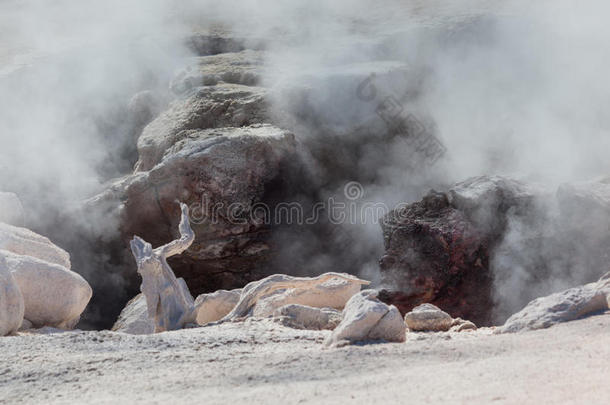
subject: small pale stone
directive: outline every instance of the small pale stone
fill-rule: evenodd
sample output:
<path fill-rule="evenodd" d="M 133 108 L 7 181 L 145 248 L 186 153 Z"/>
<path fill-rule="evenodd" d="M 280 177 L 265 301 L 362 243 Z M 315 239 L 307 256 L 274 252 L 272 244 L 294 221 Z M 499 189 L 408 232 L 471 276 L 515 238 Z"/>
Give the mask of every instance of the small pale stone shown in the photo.
<path fill-rule="evenodd" d="M 410 312 L 405 315 L 405 322 L 409 329 L 413 331 L 429 331 L 433 332 L 440 331 L 447 331 L 451 328 L 453 320 L 451 316 L 437 307 L 431 304 L 423 304 L 416 307 Z"/>
<path fill-rule="evenodd" d="M 31 322 L 24 318 L 21 325 L 19 329 L 20 331 L 25 330 L 33 329 L 34 327 L 34 326 Z"/>
<path fill-rule="evenodd" d="M 465 331 L 476 330 L 477 328 L 475 324 L 473 322 L 461 319 L 462 318 L 457 318 L 453 320 L 451 329 L 449 330 L 452 332 L 461 332 Z"/>
<path fill-rule="evenodd" d="M 343 318 L 341 322 L 335 329 L 325 342 L 326 346 L 336 346 L 363 341 L 376 340 L 385 340 L 391 342 L 404 342 L 406 338 L 406 327 L 396 307 L 385 304 L 377 299 L 377 291 L 373 290 L 364 290 L 350 298 L 343 311 Z"/>

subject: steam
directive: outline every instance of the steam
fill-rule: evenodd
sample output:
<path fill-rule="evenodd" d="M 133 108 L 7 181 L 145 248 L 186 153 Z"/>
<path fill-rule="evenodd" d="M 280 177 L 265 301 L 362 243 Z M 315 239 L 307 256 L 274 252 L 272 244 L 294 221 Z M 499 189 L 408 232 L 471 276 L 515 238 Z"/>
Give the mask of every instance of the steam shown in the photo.
<path fill-rule="evenodd" d="M 261 40 L 267 43 L 265 85 L 272 89 L 272 105 L 276 122 L 293 130 L 303 145 L 302 158 L 308 168 L 305 191 L 295 191 L 295 197 L 311 203 L 331 197 L 343 198 L 343 185 L 348 181 L 359 181 L 365 189 L 361 203 L 373 202 L 392 207 L 399 203 L 416 201 L 431 188 L 440 189 L 472 175 L 503 174 L 540 182 L 554 189 L 560 183 L 587 179 L 609 172 L 610 81 L 604 79 L 610 66 L 609 31 L 604 17 L 610 6 L 597 0 L 578 5 L 569 1 L 522 2 L 518 1 L 371 1 L 362 0 L 273 2 L 249 0 L 239 2 L 147 0 L 102 2 L 67 0 L 53 2 L 4 0 L 0 8 L 0 191 L 15 191 L 25 203 L 29 227 L 44 231 L 74 204 L 100 191 L 107 180 L 130 173 L 135 159 L 135 141 L 141 128 L 128 104 L 135 94 L 148 90 L 158 110 L 171 98 L 167 88 L 174 71 L 188 63 L 189 54 L 182 41 L 193 29 L 224 26 L 236 36 Z M 339 233 L 322 242 L 317 230 L 281 234 L 284 250 L 280 261 L 301 266 L 308 272 L 347 270 L 375 279 L 383 245 L 378 223 L 373 222 L 344 224 Z M 413 146 L 400 137 L 386 138 L 387 128 L 377 113 L 378 101 L 364 101 L 356 95 L 359 84 L 375 72 L 378 98 L 395 97 L 404 109 L 415 115 L 446 146 L 446 155 L 433 165 L 426 164 Z M 511 291 L 525 290 L 529 276 L 519 276 L 540 259 L 557 264 L 558 244 L 534 250 L 527 242 L 531 231 L 520 219 L 513 220 L 496 261 L 498 301 L 505 302 Z M 562 271 L 547 275 L 536 294 L 593 277 L 590 271 L 583 269 L 579 277 L 575 265 L 561 265 Z M 102 238 L 111 239 L 117 231 L 112 218 L 105 217 L 82 226 L 102 230 Z M 88 268 L 75 269 L 88 275 L 112 265 L 108 257 Z M 499 312 L 512 312 L 524 299 L 517 299 Z M 543 232 L 550 232 L 558 218 L 550 216 Z M 109 287 L 121 287 L 119 278 L 110 280 Z M 542 201 L 551 212 L 555 200 Z M 325 160 L 323 152 L 336 156 Z"/>
<path fill-rule="evenodd" d="M 94 287 L 94 311 L 107 310 L 119 304 L 114 298 L 127 286 L 117 272 L 116 252 L 99 250 L 102 243 L 118 238 L 118 219 L 111 216 L 81 215 L 77 210 L 83 200 L 99 192 L 108 180 L 131 172 L 135 158 L 135 143 L 141 127 L 137 109 L 130 108 L 130 101 L 135 94 L 147 90 L 161 109 L 167 95 L 169 79 L 188 53 L 182 45 L 188 27 L 168 1 L 63 1 L 51 2 L 33 0 L 19 1 L 7 0 L 0 3 L 0 189 L 17 193 L 25 205 L 27 226 L 49 237 L 72 254 L 73 269 L 83 275 Z M 102 315 L 89 313 L 85 317 L 94 322 Z"/>

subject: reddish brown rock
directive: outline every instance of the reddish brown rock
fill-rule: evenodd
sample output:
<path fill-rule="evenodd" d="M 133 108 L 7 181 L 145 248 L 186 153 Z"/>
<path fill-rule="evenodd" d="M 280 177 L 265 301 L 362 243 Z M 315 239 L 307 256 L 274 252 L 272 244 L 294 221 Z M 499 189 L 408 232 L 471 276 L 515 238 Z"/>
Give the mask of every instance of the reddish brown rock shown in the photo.
<path fill-rule="evenodd" d="M 489 324 L 491 313 L 491 289 L 492 281 L 488 270 L 489 258 L 489 238 L 467 219 L 463 213 L 450 205 L 446 194 L 431 192 L 423 200 L 391 213 L 386 217 L 382 225 L 386 251 L 380 262 L 384 284 L 396 286 L 396 291 L 382 291 L 378 297 L 385 302 L 396 305 L 403 315 L 421 303 L 431 303 L 456 316 L 471 320 L 480 325 Z"/>

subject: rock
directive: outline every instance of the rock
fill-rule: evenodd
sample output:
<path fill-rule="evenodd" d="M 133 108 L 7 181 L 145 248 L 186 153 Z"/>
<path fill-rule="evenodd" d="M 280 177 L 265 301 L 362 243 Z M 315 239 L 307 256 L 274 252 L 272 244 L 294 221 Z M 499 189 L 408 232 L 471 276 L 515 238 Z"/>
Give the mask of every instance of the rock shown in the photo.
<path fill-rule="evenodd" d="M 342 313 L 332 308 L 319 308 L 296 304 L 289 304 L 281 307 L 275 310 L 273 316 L 279 319 L 283 325 L 298 329 L 317 330 L 333 330 L 342 321 Z"/>
<path fill-rule="evenodd" d="M 37 234 L 27 229 L 0 223 L 0 255 L 4 257 L 23 296 L 25 308 L 25 318 L 36 327 L 48 326 L 69 329 L 75 326 L 88 303 L 92 295 L 91 287 L 80 275 L 70 270 L 71 266 L 69 254 L 54 244 L 47 238 Z"/>
<path fill-rule="evenodd" d="M 208 323 L 217 321 L 221 319 L 231 312 L 231 311 L 239 301 L 242 289 L 237 289 L 233 290 L 220 290 L 213 293 L 203 294 L 199 295 L 195 301 L 196 323 L 200 325 L 204 325 Z"/>
<path fill-rule="evenodd" d="M 176 278 L 167 261 L 168 257 L 181 254 L 193 243 L 195 236 L 190 226 L 187 205 L 181 202 L 181 218 L 179 226 L 180 238 L 153 250 L 151 244 L 136 236 L 131 242 L 131 248 L 138 267 L 137 271 L 142 277 L 141 290 L 146 299 L 148 316 L 154 323 L 154 333 L 180 329 L 195 320 L 194 304 L 193 299 L 184 280 Z"/>
<path fill-rule="evenodd" d="M 177 198 L 186 203 L 191 209 L 192 228 L 196 236 L 195 242 L 183 255 L 169 259 L 176 275 L 184 278 L 194 294 L 224 289 L 231 289 L 241 287 L 251 281 L 265 276 L 270 259 L 271 218 L 259 218 L 256 207 L 266 207 L 273 213 L 273 201 L 268 201 L 265 193 L 268 187 L 277 181 L 282 169 L 294 155 L 296 143 L 292 134 L 269 125 L 250 127 L 195 131 L 167 150 L 162 162 L 149 172 L 140 172 L 117 181 L 103 193 L 88 202 L 89 212 L 107 212 L 111 206 L 118 217 L 122 236 L 126 239 L 135 234 L 140 235 L 153 245 L 161 245 L 173 239 L 173 231 L 178 214 L 175 202 Z"/>
<path fill-rule="evenodd" d="M 238 52 L 247 49 L 263 49 L 264 45 L 263 41 L 259 39 L 238 37 L 234 37 L 230 33 L 223 30 L 214 29 L 207 31 L 195 33 L 188 38 L 186 45 L 197 55 L 215 55 L 225 53 Z"/>
<path fill-rule="evenodd" d="M 385 252 L 380 262 L 383 284 L 395 286 L 396 291 L 385 291 L 380 294 L 380 299 L 389 304 L 396 304 L 404 314 L 418 305 L 427 302 L 449 309 L 457 316 L 473 320 L 478 324 L 491 324 L 492 297 L 491 292 L 492 280 L 489 270 L 489 250 L 490 242 L 488 236 L 471 222 L 464 213 L 449 204 L 447 196 L 443 193 L 431 192 L 420 201 L 390 212 L 381 223 L 384 237 Z"/>
<path fill-rule="evenodd" d="M 596 289 L 603 294 L 607 296 L 609 303 L 608 301 L 609 308 L 610 306 L 610 272 L 604 274 L 598 281 L 596 285 Z"/>
<path fill-rule="evenodd" d="M 376 299 L 378 293 L 374 290 L 364 290 L 350 298 L 343 311 L 343 318 L 341 322 L 334 330 L 324 343 L 328 346 L 340 346 L 340 345 L 373 340 L 384 340 L 390 342 L 404 342 L 406 338 L 406 326 L 397 308 L 393 306 L 389 306 Z"/>
<path fill-rule="evenodd" d="M 190 66 L 177 74 L 170 85 L 170 87 L 175 94 L 182 94 L 194 88 L 202 86 L 214 86 L 222 82 L 229 84 L 234 84 L 250 86 L 254 86 L 260 83 L 262 79 L 263 54 L 261 51 L 247 50 L 239 52 L 199 57 L 195 66 Z"/>
<path fill-rule="evenodd" d="M 111 330 L 117 332 L 139 335 L 146 334 L 153 334 L 155 328 L 154 321 L 149 318 L 146 300 L 143 294 L 139 294 L 128 302 L 116 321 Z"/>
<path fill-rule="evenodd" d="M 19 329 L 19 331 L 22 331 L 34 329 L 34 325 L 29 321 L 27 319 L 23 319 L 23 321 Z"/>
<path fill-rule="evenodd" d="M 133 126 L 137 129 L 133 132 L 139 136 L 142 128 L 153 120 L 161 111 L 163 103 L 161 97 L 151 90 L 146 90 L 137 93 L 131 98 L 127 107 L 130 119 Z"/>
<path fill-rule="evenodd" d="M 450 330 L 452 332 L 456 332 L 469 331 L 476 330 L 477 328 L 475 324 L 473 322 L 461 319 L 462 318 L 455 318 L 452 322 Z"/>
<path fill-rule="evenodd" d="M 0 254 L 5 260 L 23 296 L 25 308 L 24 317 L 37 328 L 47 326 L 65 329 L 72 329 L 79 320 L 82 313 L 85 309 L 92 295 L 92 290 L 87 281 L 78 274 L 60 265 L 29 256 L 18 255 L 7 251 L 0 250 Z"/>
<path fill-rule="evenodd" d="M 0 336 L 4 336 L 16 332 L 22 324 L 24 316 L 24 300 L 20 290 L 13 276 L 9 266 L 5 259 L 0 252 Z"/>
<path fill-rule="evenodd" d="M 610 176 L 592 181 L 560 185 L 558 189 L 556 195 L 560 213 L 559 220 L 560 228 L 556 234 L 561 236 L 565 244 L 557 250 L 565 255 L 565 262 L 573 263 L 574 269 L 568 269 L 569 273 L 575 273 L 581 276 L 571 279 L 571 285 L 583 284 L 595 279 L 599 274 L 597 269 L 604 268 L 610 260 Z"/>
<path fill-rule="evenodd" d="M 10 225 L 19 226 L 24 226 L 25 220 L 25 216 L 23 207 L 20 200 L 16 194 L 7 192 L 0 192 L 0 223 L 5 223 Z"/>
<path fill-rule="evenodd" d="M 27 229 L 6 224 L 0 223 L 0 250 L 5 250 L 18 255 L 28 256 L 61 266 L 69 270 L 71 268 L 70 257 L 68 253 L 54 244 L 47 238 L 37 234 Z"/>
<path fill-rule="evenodd" d="M 607 234 L 610 226 L 610 177 L 597 180 L 577 183 L 563 184 L 557 190 L 557 198 L 562 215 L 562 219 L 573 227 L 585 229 L 590 233 L 598 235 L 601 233 Z"/>
<path fill-rule="evenodd" d="M 480 176 L 470 178 L 451 187 L 448 193 L 449 202 L 452 206 L 466 214 L 478 227 L 491 234 L 500 234 L 506 225 L 506 214 L 510 209 L 515 213 L 529 213 L 535 204 L 537 198 L 547 193 L 541 187 L 528 184 L 515 179 L 499 176 Z"/>
<path fill-rule="evenodd" d="M 362 285 L 366 285 L 370 283 L 345 273 L 335 273 L 329 272 L 316 277 L 295 277 L 282 274 L 276 274 L 255 282 L 250 283 L 244 287 L 238 303 L 229 314 L 224 317 L 224 321 L 237 319 L 255 314 L 259 316 L 272 316 L 277 308 L 290 304 L 297 304 L 318 307 L 329 307 L 337 309 L 342 309 L 353 294 L 357 293 Z M 280 293 L 279 297 L 271 298 L 275 293 Z"/>
<path fill-rule="evenodd" d="M 411 331 L 427 331 L 431 332 L 446 331 L 450 329 L 453 323 L 453 318 L 447 313 L 441 310 L 437 307 L 431 304 L 423 304 L 416 307 L 410 312 L 406 314 L 404 319 L 406 324 Z"/>
<path fill-rule="evenodd" d="M 500 176 L 479 176 L 453 185 L 448 192 L 437 192 L 433 190 L 420 201 L 392 211 L 385 217 L 381 224 L 384 235 L 385 255 L 381 258 L 380 265 L 384 284 L 394 288 L 380 293 L 380 299 L 389 304 L 394 304 L 404 313 L 425 302 L 445 308 L 456 316 L 471 320 L 478 325 L 491 325 L 494 321 L 494 279 L 497 275 L 492 275 L 491 262 L 495 259 L 496 249 L 504 240 L 511 221 L 520 220 L 525 223 L 533 223 L 532 218 L 546 219 L 539 204 L 544 197 L 551 198 L 552 194 L 543 187 Z M 527 269 L 535 274 L 538 268 Z"/>
<path fill-rule="evenodd" d="M 239 127 L 262 123 L 268 118 L 267 105 L 265 100 L 266 90 L 262 88 L 231 84 L 221 84 L 211 87 L 200 87 L 193 90 L 171 103 L 169 108 L 144 128 L 138 142 L 139 161 L 136 165 L 136 171 L 148 171 L 161 161 L 168 148 L 190 135 L 189 131 L 227 127 Z M 215 134 L 221 135 L 218 130 Z"/>
<path fill-rule="evenodd" d="M 588 284 L 544 297 L 538 298 L 532 301 L 523 309 L 509 318 L 503 326 L 499 329 L 500 333 L 512 333 L 521 331 L 547 328 L 558 323 L 571 321 L 593 313 L 609 310 L 610 284 L 610 273 L 606 273 L 598 282 Z"/>
<path fill-rule="evenodd" d="M 354 278 L 342 278 L 334 277 L 313 286 L 290 288 L 283 288 L 260 298 L 256 303 L 253 309 L 253 316 L 260 317 L 267 317 L 273 315 L 276 309 L 289 304 L 297 304 L 320 308 L 327 307 L 342 310 L 347 302 L 352 296 L 360 291 L 362 285 L 368 285 L 368 281 L 361 280 Z"/>

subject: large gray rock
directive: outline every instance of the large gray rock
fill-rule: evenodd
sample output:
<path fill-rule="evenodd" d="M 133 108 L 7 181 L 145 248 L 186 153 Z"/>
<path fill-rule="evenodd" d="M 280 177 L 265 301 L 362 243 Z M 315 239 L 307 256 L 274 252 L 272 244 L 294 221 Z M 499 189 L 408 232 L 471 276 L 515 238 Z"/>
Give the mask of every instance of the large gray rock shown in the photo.
<path fill-rule="evenodd" d="M 262 88 L 223 83 L 212 87 L 199 87 L 192 90 L 171 103 L 170 107 L 145 127 L 138 141 L 139 160 L 136 166 L 136 171 L 148 171 L 161 161 L 168 148 L 191 135 L 190 131 L 214 128 L 239 127 L 262 123 L 266 121 L 268 114 L 265 100 L 266 90 Z"/>
<path fill-rule="evenodd" d="M 24 301 L 20 290 L 4 257 L 0 253 L 0 336 L 4 336 L 16 332 L 20 327 L 22 323 L 24 315 Z"/>
<path fill-rule="evenodd" d="M 141 172 L 120 180 L 88 203 L 88 212 L 109 212 L 106 216 L 119 218 L 119 227 L 125 240 L 135 234 L 140 235 L 153 245 L 161 245 L 173 240 L 178 216 L 176 199 L 183 201 L 191 208 L 191 225 L 196 237 L 190 248 L 181 255 L 169 260 L 176 275 L 185 279 L 191 291 L 196 294 L 223 289 L 233 289 L 265 276 L 271 254 L 270 229 L 273 218 L 259 218 L 255 208 L 264 203 L 273 212 L 273 203 L 264 199 L 269 186 L 277 180 L 283 167 L 294 155 L 296 144 L 291 133 L 270 125 L 257 125 L 248 127 L 203 130 L 190 133 L 167 150 L 161 163 L 148 172 Z"/>
<path fill-rule="evenodd" d="M 325 343 L 328 346 L 340 346 L 346 344 L 376 340 L 384 340 L 390 342 L 404 342 L 406 338 L 406 326 L 402 317 L 397 308 L 392 305 L 388 306 L 377 299 L 377 291 L 373 290 L 364 290 L 352 297 L 348 302 L 343 311 L 343 318 L 341 322 L 327 339 Z"/>
<path fill-rule="evenodd" d="M 0 192 L 0 223 L 4 223 L 16 226 L 24 226 L 25 218 L 24 210 L 20 200 L 16 194 L 7 192 Z"/>
<path fill-rule="evenodd" d="M 571 321 L 593 313 L 609 310 L 610 301 L 610 273 L 606 273 L 599 281 L 536 299 L 531 302 L 523 309 L 509 318 L 499 331 L 503 333 L 511 333 L 526 330 L 531 330 L 547 328 L 558 323 Z"/>

